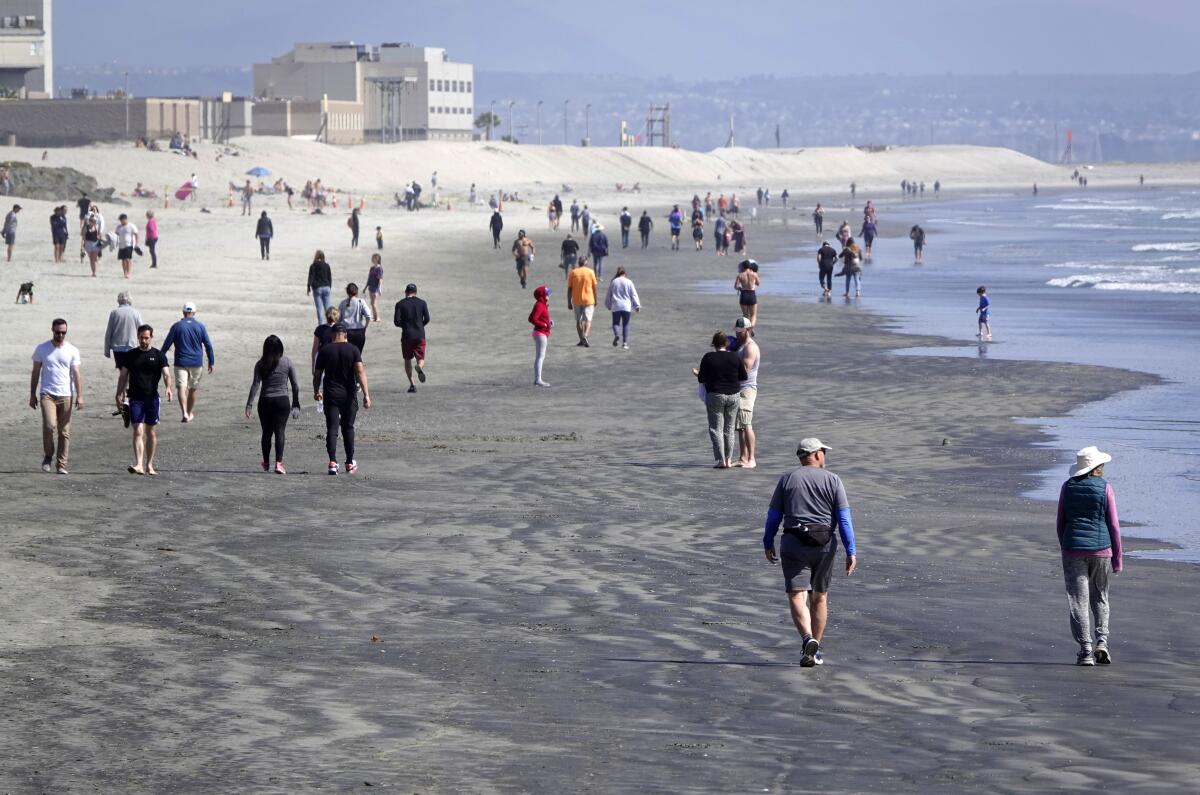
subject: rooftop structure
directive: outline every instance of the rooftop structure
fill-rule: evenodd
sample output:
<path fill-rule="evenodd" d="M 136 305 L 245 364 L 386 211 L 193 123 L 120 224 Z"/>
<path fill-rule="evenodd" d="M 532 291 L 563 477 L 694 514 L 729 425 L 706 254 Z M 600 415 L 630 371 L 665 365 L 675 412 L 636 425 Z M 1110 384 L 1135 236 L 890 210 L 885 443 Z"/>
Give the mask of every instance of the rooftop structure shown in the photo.
<path fill-rule="evenodd" d="M 253 67 L 253 94 L 264 99 L 319 101 L 323 99 L 363 103 L 366 140 L 470 140 L 473 135 L 474 106 L 473 65 L 451 62 L 444 49 L 400 43 L 386 43 L 374 46 L 345 42 L 297 43 L 290 52 Z"/>
<path fill-rule="evenodd" d="M 51 0 L 0 0 L 0 94 L 13 94 L 23 97 L 52 97 L 54 92 L 51 23 Z"/>

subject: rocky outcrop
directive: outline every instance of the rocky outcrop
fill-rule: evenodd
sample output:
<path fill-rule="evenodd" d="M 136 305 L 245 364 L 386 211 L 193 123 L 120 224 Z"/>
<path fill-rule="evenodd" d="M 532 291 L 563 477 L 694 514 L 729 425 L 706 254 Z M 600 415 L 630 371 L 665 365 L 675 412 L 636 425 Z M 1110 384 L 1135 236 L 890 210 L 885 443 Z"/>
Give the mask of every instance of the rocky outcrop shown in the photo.
<path fill-rule="evenodd" d="M 8 168 L 11 175 L 11 187 L 8 195 L 30 199 L 73 203 L 85 194 L 93 199 L 108 203 L 125 203 L 114 198 L 115 188 L 100 188 L 95 178 L 69 167 L 35 167 L 27 162 L 0 162 L 0 167 Z"/>

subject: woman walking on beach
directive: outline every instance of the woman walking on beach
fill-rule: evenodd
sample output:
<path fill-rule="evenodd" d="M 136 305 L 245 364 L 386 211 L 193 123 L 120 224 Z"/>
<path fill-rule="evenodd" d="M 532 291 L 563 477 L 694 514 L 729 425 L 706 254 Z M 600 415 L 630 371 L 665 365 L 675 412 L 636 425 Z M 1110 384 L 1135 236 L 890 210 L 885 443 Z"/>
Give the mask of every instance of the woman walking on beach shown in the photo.
<path fill-rule="evenodd" d="M 549 387 L 549 383 L 543 380 L 543 366 L 551 330 L 553 324 L 549 314 L 548 299 L 552 291 L 544 285 L 540 285 L 534 290 L 535 302 L 528 319 L 532 327 L 532 336 L 535 348 L 534 367 L 534 386 Z"/>
<path fill-rule="evenodd" d="M 711 344 L 714 350 L 705 354 L 698 368 L 691 369 L 703 387 L 708 421 L 708 431 L 712 445 L 716 469 L 732 468 L 736 432 L 735 421 L 740 405 L 741 382 L 748 379 L 748 374 L 740 356 L 728 350 L 728 338 L 723 331 L 717 331 L 712 338 Z"/>
<path fill-rule="evenodd" d="M 860 235 L 865 244 L 865 259 L 869 261 L 872 257 L 872 250 L 873 242 L 877 234 L 877 228 L 873 213 L 864 219 Z"/>
<path fill-rule="evenodd" d="M 366 336 L 366 331 L 372 319 L 371 311 L 366 304 L 359 296 L 359 289 L 356 283 L 349 283 L 346 287 L 347 298 L 342 301 L 338 308 L 342 324 L 347 326 L 347 341 L 356 347 L 361 355 L 365 346 Z"/>
<path fill-rule="evenodd" d="M 270 335 L 264 340 L 262 356 L 254 367 L 253 378 L 245 411 L 246 419 L 250 418 L 253 404 L 261 386 L 261 396 L 258 401 L 257 410 L 261 428 L 261 468 L 265 472 L 270 470 L 270 456 L 273 440 L 275 449 L 274 470 L 277 474 L 287 474 L 283 462 L 286 428 L 288 417 L 297 418 L 300 412 L 299 387 L 295 370 L 289 358 L 285 356 L 283 342 L 275 335 Z M 287 399 L 290 385 L 291 400 Z"/>
<path fill-rule="evenodd" d="M 354 207 L 347 222 L 347 226 L 351 231 L 351 249 L 357 248 L 359 240 L 360 227 L 359 216 L 359 210 Z"/>
<path fill-rule="evenodd" d="M 328 309 L 333 306 L 331 294 L 332 280 L 331 269 L 326 260 L 322 250 L 316 250 L 313 261 L 308 271 L 306 295 L 312 295 L 317 315 L 318 323 L 322 322 Z"/>
<path fill-rule="evenodd" d="M 823 221 L 824 211 L 821 204 L 818 203 L 812 215 L 815 228 L 815 232 L 817 236 L 821 236 L 823 232 Z"/>
<path fill-rule="evenodd" d="M 695 250 L 699 251 L 703 250 L 704 231 L 704 217 L 698 210 L 693 213 L 692 222 L 692 235 Z"/>
<path fill-rule="evenodd" d="M 846 280 L 846 289 L 843 297 L 849 297 L 851 284 L 853 282 L 855 289 L 855 297 L 861 297 L 861 252 L 853 238 L 849 237 L 839 258 L 843 260 L 843 269 L 837 276 L 844 276 Z"/>
<path fill-rule="evenodd" d="M 101 233 L 101 225 L 97 215 L 89 215 L 83 224 L 82 243 L 83 248 L 87 255 L 93 277 L 97 277 L 97 263 L 102 250 Z"/>
<path fill-rule="evenodd" d="M 738 274 L 735 279 L 734 288 L 739 294 L 739 307 L 743 316 L 750 320 L 752 324 L 757 324 L 757 313 L 758 309 L 757 288 L 761 282 L 758 276 L 758 264 L 753 260 L 748 259 L 740 263 L 738 267 Z"/>
<path fill-rule="evenodd" d="M 381 256 L 377 253 L 371 256 L 371 265 L 366 283 L 373 322 L 379 322 L 380 318 L 379 314 L 378 301 L 381 294 L 383 274 L 383 267 L 381 263 Z"/>
<path fill-rule="evenodd" d="M 273 224 L 271 220 L 268 216 L 267 211 L 263 210 L 257 222 L 255 234 L 260 244 L 260 259 L 265 260 L 270 260 L 270 245 L 273 234 Z"/>
<path fill-rule="evenodd" d="M 1069 468 L 1070 477 L 1061 487 L 1057 515 L 1057 530 L 1068 597 L 1072 635 L 1080 647 L 1075 663 L 1081 666 L 1106 665 L 1112 662 L 1108 646 L 1108 581 L 1110 573 L 1121 573 L 1123 566 L 1121 536 L 1115 496 L 1112 487 L 1103 477 L 1106 463 L 1112 460 L 1110 455 L 1090 446 L 1077 451 L 1075 464 Z"/>
<path fill-rule="evenodd" d="M 734 253 L 745 253 L 748 249 L 745 228 L 737 219 L 731 222 L 728 230 L 734 246 Z"/>
<path fill-rule="evenodd" d="M 146 210 L 145 241 L 151 257 L 151 263 L 150 268 L 154 269 L 157 268 L 157 259 L 156 248 L 159 237 L 159 232 L 156 218 L 153 210 Z"/>
<path fill-rule="evenodd" d="M 50 218 L 50 222 L 54 251 L 54 263 L 65 263 L 65 250 L 69 236 L 69 224 L 67 218 L 67 210 L 65 205 L 56 208 Z"/>
<path fill-rule="evenodd" d="M 605 306 L 612 313 L 613 347 L 617 346 L 620 340 L 622 350 L 628 350 L 628 340 L 629 324 L 633 312 L 640 312 L 640 301 L 635 285 L 627 276 L 624 267 L 618 267 L 615 277 L 609 284 L 605 299 Z"/>

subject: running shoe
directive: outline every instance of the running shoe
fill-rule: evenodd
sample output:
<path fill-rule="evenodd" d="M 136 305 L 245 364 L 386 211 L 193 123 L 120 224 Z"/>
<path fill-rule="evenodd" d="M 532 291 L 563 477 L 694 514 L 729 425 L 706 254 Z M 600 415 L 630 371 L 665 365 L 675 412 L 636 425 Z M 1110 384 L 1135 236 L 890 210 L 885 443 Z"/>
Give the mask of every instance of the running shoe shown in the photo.
<path fill-rule="evenodd" d="M 265 459 L 261 461 L 261 465 L 262 471 L 266 472 L 269 471 L 269 462 Z"/>
<path fill-rule="evenodd" d="M 327 469 L 329 475 L 337 475 L 339 469 L 338 462 L 331 460 L 328 464 L 328 471 Z"/>
<path fill-rule="evenodd" d="M 286 474 L 286 470 L 282 461 L 276 461 L 274 468 L 274 472 L 277 474 Z"/>
<path fill-rule="evenodd" d="M 410 386 L 407 391 L 407 393 L 416 393 L 417 391 L 415 385 L 410 385 Z"/>
<path fill-rule="evenodd" d="M 629 350 L 629 348 L 628 344 L 622 344 L 621 346 L 622 350 Z"/>
<path fill-rule="evenodd" d="M 1098 664 L 1103 665 L 1108 665 L 1112 663 L 1112 659 L 1108 649 L 1105 645 L 1098 645 L 1093 654 L 1094 661 Z"/>
<path fill-rule="evenodd" d="M 351 475 L 357 473 L 358 467 L 356 461 L 352 460 L 346 462 L 346 473 Z"/>
<path fill-rule="evenodd" d="M 814 665 L 818 666 L 823 665 L 823 654 L 819 649 L 814 656 Z"/>
<path fill-rule="evenodd" d="M 801 667 L 814 667 L 816 664 L 816 656 L 819 652 L 820 648 L 819 642 L 814 638 L 809 638 L 804 642 L 802 658 L 800 663 Z"/>
<path fill-rule="evenodd" d="M 1080 651 L 1077 657 L 1076 665 L 1081 666 L 1094 666 L 1096 662 L 1093 656 L 1093 652 L 1084 650 L 1086 651 Z"/>
<path fill-rule="evenodd" d="M 617 347 L 619 343 L 619 337 L 615 336 L 613 338 L 612 345 L 613 347 Z"/>
<path fill-rule="evenodd" d="M 43 459 L 41 466 L 42 471 L 47 473 L 51 472 L 52 468 L 52 458 L 48 456 Z"/>
<path fill-rule="evenodd" d="M 588 348 L 590 345 L 586 338 L 582 342 L 582 347 Z"/>
<path fill-rule="evenodd" d="M 422 367 L 418 364 L 413 363 L 419 382 L 424 383 L 426 382 L 426 376 L 424 372 Z"/>

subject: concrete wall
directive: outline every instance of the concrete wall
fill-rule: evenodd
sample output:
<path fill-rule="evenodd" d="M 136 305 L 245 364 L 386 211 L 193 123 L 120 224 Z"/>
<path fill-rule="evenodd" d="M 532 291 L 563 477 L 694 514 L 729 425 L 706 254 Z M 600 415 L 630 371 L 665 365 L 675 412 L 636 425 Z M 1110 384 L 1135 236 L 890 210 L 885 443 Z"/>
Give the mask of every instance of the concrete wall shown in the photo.
<path fill-rule="evenodd" d="M 271 99 L 302 99 L 317 100 L 324 96 L 341 101 L 361 101 L 361 69 L 357 62 L 335 63 L 284 63 L 254 64 L 253 69 L 253 93 L 255 97 Z"/>
<path fill-rule="evenodd" d="M 101 141 L 132 140 L 140 136 L 167 138 L 176 131 L 194 138 L 199 138 L 200 109 L 198 100 L 158 99 L 135 99 L 129 101 L 129 127 L 126 135 L 126 103 L 121 99 L 55 100 L 0 100 L 0 139 L 14 133 L 20 146 L 76 146 Z"/>
<path fill-rule="evenodd" d="M 291 136 L 289 100 L 270 100 L 257 102 L 254 107 L 252 122 L 253 135 L 262 135 Z"/>
<path fill-rule="evenodd" d="M 333 101 L 276 100 L 256 102 L 253 113 L 253 131 L 255 135 L 299 136 L 316 136 L 325 124 L 324 136 L 327 143 L 340 145 L 359 144 L 363 142 L 363 108 L 361 103 Z"/>
<path fill-rule="evenodd" d="M 248 98 L 236 97 L 226 104 L 220 96 L 213 98 L 200 98 L 201 113 L 200 132 L 202 140 L 215 141 L 225 141 L 229 138 L 249 135 L 253 134 L 253 116 L 254 102 Z"/>

